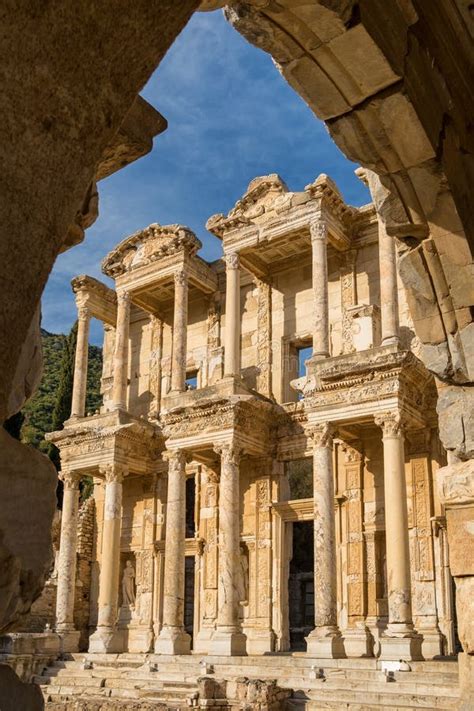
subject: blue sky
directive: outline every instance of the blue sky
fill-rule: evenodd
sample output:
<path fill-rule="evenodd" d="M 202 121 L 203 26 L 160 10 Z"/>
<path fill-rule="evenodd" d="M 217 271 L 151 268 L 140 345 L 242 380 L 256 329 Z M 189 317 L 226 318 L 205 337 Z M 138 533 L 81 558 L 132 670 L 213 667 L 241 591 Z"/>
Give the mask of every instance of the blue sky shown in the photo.
<path fill-rule="evenodd" d="M 100 271 L 100 261 L 122 238 L 153 222 L 164 224 L 181 223 L 193 229 L 203 243 L 201 254 L 206 260 L 220 256 L 220 242 L 204 229 L 207 218 L 217 212 L 228 212 L 255 176 L 278 172 L 292 190 L 301 190 L 320 173 L 326 173 L 334 179 L 347 202 L 356 206 L 369 202 L 369 193 L 354 174 L 355 165 L 345 158 L 331 139 L 324 126 L 279 74 L 269 56 L 247 43 L 225 20 L 221 12 L 196 13 L 142 92 L 143 96 L 168 119 L 168 130 L 155 139 L 153 152 L 99 184 L 99 218 L 87 232 L 84 242 L 58 258 L 43 297 L 43 327 L 52 332 L 67 332 L 77 316 L 69 281 L 77 274 L 86 273 L 111 283 Z M 91 342 L 101 344 L 101 325 L 94 321 L 91 330 Z"/>

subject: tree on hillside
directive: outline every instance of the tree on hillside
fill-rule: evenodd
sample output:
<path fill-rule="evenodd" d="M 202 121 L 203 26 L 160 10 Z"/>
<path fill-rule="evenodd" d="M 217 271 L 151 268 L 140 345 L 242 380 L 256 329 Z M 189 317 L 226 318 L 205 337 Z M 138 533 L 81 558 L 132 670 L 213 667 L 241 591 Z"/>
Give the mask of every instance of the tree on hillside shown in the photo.
<path fill-rule="evenodd" d="M 77 339 L 78 322 L 76 320 L 65 342 L 61 361 L 59 385 L 56 394 L 51 423 L 52 431 L 57 431 L 63 429 L 64 423 L 70 416 L 71 410 L 74 373 L 75 354 Z M 60 469 L 60 464 L 59 451 L 55 445 L 50 443 L 48 449 L 48 454 L 58 470 Z"/>

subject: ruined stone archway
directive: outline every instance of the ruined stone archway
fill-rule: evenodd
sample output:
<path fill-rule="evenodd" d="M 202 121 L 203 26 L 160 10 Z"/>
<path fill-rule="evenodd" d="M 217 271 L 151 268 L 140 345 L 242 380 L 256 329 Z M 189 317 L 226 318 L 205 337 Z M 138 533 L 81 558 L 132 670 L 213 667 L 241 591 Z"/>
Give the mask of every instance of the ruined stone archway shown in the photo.
<path fill-rule="evenodd" d="M 324 121 L 344 153 L 379 175 L 382 185 L 373 189 L 389 231 L 405 241 L 405 281 L 411 289 L 410 303 L 419 334 L 425 313 L 437 323 L 435 356 L 428 365 L 449 383 L 468 382 L 473 361 L 468 339 L 472 331 L 468 270 L 472 260 L 468 239 L 472 233 L 468 181 L 473 169 L 468 117 L 473 114 L 468 82 L 470 57 L 467 44 L 470 18 L 462 2 L 431 3 L 426 0 L 393 0 L 382 5 L 374 0 L 255 0 L 235 3 L 227 10 L 228 19 L 249 41 L 271 53 L 286 78 Z M 99 8 L 92 2 L 56 6 L 35 2 L 5 18 L 10 28 L 10 46 L 4 48 L 5 96 L 2 125 L 4 153 L 3 190 L 6 205 L 2 241 L 2 275 L 0 404 L 5 417 L 14 369 L 49 272 L 102 159 L 138 93 L 198 4 L 197 0 L 175 3 L 164 0 L 155 3 L 139 2 L 124 12 L 119 1 Z M 46 464 L 33 464 L 32 455 L 21 447 L 25 473 L 30 467 L 51 484 L 53 474 Z M 13 444 L 5 440 L 2 476 L 14 476 L 17 466 L 9 454 Z M 34 580 L 40 580 L 49 556 L 44 550 Z M 3 623 L 14 619 L 16 612 L 9 609 Z M 20 577 L 15 571 L 13 585 L 20 585 Z M 207 10 L 223 3 L 207 2 Z M 431 236 L 426 249 L 421 238 Z M 22 548 L 14 553 L 22 561 Z"/>

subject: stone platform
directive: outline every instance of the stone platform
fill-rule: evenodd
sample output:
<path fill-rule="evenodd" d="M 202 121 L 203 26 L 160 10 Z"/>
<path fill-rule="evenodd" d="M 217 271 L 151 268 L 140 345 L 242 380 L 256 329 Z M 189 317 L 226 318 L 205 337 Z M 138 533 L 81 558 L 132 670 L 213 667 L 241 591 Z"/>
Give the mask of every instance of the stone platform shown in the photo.
<path fill-rule="evenodd" d="M 140 701 L 146 709 L 152 703 L 157 708 L 181 710 L 188 708 L 280 709 L 284 711 L 327 709 L 436 709 L 459 709 L 458 665 L 455 659 L 409 663 L 411 671 L 393 671 L 388 676 L 376 659 L 314 660 L 302 654 L 253 656 L 228 658 L 194 655 L 169 657 L 162 655 L 90 655 L 78 654 L 50 666 L 34 681 L 42 687 L 46 703 L 45 709 L 70 711 L 95 709 L 97 701 L 110 702 L 110 710 L 133 707 Z M 239 690 L 235 699 L 202 698 L 203 689 L 214 685 L 216 689 L 221 687 L 227 680 L 227 690 L 236 682 L 257 698 L 258 687 L 257 680 L 277 680 L 278 690 L 287 690 L 285 695 L 280 692 L 281 701 L 266 706 L 257 701 L 248 705 Z"/>

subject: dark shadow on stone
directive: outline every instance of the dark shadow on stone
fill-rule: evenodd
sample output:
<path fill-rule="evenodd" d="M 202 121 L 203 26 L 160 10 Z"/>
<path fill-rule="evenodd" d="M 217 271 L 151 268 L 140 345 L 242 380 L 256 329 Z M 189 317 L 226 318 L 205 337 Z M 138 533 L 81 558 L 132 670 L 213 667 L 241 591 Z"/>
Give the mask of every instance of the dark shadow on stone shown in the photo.
<path fill-rule="evenodd" d="M 20 680 L 11 667 L 0 664 L 0 707 L 1 711 L 44 711 L 44 699 L 40 687 L 33 684 L 25 683 Z"/>

